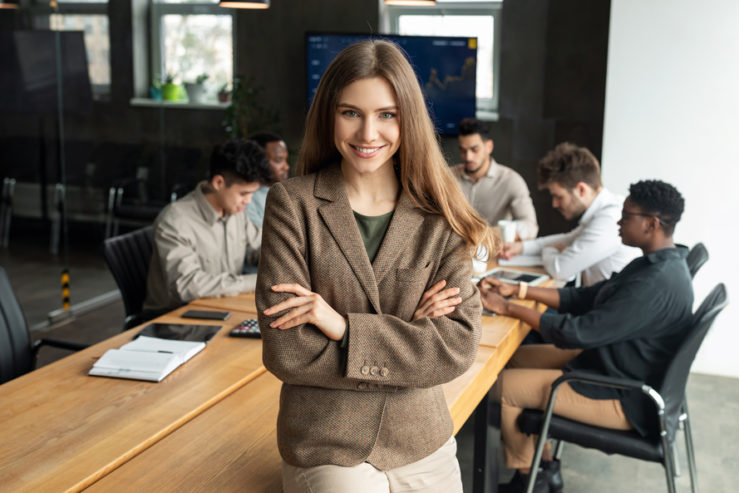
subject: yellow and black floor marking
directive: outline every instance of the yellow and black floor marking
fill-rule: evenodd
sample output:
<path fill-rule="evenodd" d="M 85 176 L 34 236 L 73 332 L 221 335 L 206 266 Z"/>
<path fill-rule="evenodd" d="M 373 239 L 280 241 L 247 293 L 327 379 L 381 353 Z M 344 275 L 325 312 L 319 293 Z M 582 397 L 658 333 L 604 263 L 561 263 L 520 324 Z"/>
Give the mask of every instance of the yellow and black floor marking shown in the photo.
<path fill-rule="evenodd" d="M 67 269 L 63 269 L 61 276 L 62 296 L 62 306 L 64 310 L 68 310 L 70 307 L 70 294 L 69 273 Z"/>

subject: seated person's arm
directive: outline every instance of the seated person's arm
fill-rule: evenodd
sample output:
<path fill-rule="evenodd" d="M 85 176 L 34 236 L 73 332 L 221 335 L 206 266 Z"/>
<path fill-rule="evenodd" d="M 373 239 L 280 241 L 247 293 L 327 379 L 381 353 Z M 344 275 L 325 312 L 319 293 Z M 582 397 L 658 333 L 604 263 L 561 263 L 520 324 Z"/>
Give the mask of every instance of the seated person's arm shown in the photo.
<path fill-rule="evenodd" d="M 522 320 L 534 329 L 539 330 L 541 315 L 540 311 L 507 301 L 503 296 L 517 296 L 521 294 L 523 299 L 535 300 L 555 309 L 559 308 L 560 300 L 559 291 L 554 288 L 549 288 L 526 286 L 525 291 L 520 284 L 507 283 L 491 277 L 482 279 L 479 285 L 483 307 L 496 313 Z"/>
<path fill-rule="evenodd" d="M 254 224 L 251 220 L 246 220 L 246 250 L 244 260 L 245 264 L 254 266 L 258 265 L 261 247 L 262 237 L 262 228 Z"/>
<path fill-rule="evenodd" d="M 531 240 L 519 241 L 504 244 L 499 254 L 500 258 L 508 260 L 518 255 L 540 255 L 545 248 L 556 243 L 562 243 L 571 241 L 570 234 L 566 233 L 562 233 L 536 238 Z"/>
<path fill-rule="evenodd" d="M 607 216 L 593 219 L 585 228 L 574 230 L 577 234 L 569 241 L 560 241 L 556 243 L 563 243 L 567 246 L 561 250 L 553 246 L 546 247 L 542 251 L 542 258 L 545 269 L 554 278 L 564 280 L 569 279 L 596 263 L 611 255 L 619 248 L 621 241 L 618 235 L 616 222 Z"/>

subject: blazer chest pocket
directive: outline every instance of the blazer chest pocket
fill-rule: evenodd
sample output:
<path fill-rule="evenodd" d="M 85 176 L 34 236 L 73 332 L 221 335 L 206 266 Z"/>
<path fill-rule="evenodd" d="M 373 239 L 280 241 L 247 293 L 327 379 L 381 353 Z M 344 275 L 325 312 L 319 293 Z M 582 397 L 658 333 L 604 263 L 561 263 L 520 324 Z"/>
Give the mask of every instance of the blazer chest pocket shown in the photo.
<path fill-rule="evenodd" d="M 431 269 L 431 262 L 428 262 L 424 267 L 398 268 L 396 271 L 396 279 L 399 284 L 408 285 L 421 284 L 425 287 L 428 282 Z"/>

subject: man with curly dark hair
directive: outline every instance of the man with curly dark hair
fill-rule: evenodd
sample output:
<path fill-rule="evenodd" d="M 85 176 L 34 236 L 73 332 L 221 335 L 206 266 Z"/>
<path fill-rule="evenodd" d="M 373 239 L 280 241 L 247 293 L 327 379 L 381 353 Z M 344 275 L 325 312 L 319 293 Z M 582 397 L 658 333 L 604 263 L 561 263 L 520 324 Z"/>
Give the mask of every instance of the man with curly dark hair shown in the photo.
<path fill-rule="evenodd" d="M 631 185 L 629 189 L 629 200 L 634 204 L 653 215 L 658 221 L 667 235 L 672 236 L 676 224 L 681 218 L 682 213 L 684 209 L 684 200 L 682 196 L 673 186 L 658 180 L 645 180 Z"/>
<path fill-rule="evenodd" d="M 215 147 L 210 158 L 209 179 L 198 184 L 192 192 L 164 208 L 154 223 L 154 248 L 147 281 L 147 292 L 143 310 L 155 313 L 171 309 L 198 298 L 231 295 L 255 290 L 256 274 L 241 274 L 244 263 L 257 265 L 261 243 L 261 229 L 250 221 L 244 209 L 261 183 L 269 179 L 270 173 L 269 163 L 263 149 L 254 141 L 237 138 Z"/>
<path fill-rule="evenodd" d="M 671 357 L 675 353 L 691 323 L 693 298 L 692 281 L 686 264 L 687 248 L 673 243 L 673 231 L 684 210 L 684 199 L 672 185 L 658 180 L 646 180 L 631 185 L 629 197 L 624 201 L 618 226 L 622 242 L 641 249 L 643 254 L 609 279 L 588 287 L 555 289 L 506 284 L 492 278 L 483 279 L 480 285 L 483 305 L 486 309 L 522 320 L 540 333 L 546 344 L 521 346 L 500 376 L 493 392 L 501 404 L 501 429 L 507 465 L 518 470 L 514 484 L 500 491 L 523 491 L 537 439 L 518 432 L 516 420 L 524 408 L 542 409 L 546 406 L 551 383 L 565 372 L 573 370 L 587 370 L 610 376 L 640 380 L 654 387 L 659 386 Z M 590 424 L 625 430 L 634 429 L 644 436 L 656 433 L 657 428 L 648 402 L 641 393 L 592 387 L 582 383 L 561 386 L 554 410 L 557 415 Z M 557 478 L 553 490 L 561 491 L 561 476 L 557 475 L 558 465 L 547 451 L 543 468 L 546 472 L 537 481 L 537 491 L 549 491 L 548 478 Z M 539 301 L 556 310 L 543 313 L 508 301 L 501 296 L 512 296 Z"/>

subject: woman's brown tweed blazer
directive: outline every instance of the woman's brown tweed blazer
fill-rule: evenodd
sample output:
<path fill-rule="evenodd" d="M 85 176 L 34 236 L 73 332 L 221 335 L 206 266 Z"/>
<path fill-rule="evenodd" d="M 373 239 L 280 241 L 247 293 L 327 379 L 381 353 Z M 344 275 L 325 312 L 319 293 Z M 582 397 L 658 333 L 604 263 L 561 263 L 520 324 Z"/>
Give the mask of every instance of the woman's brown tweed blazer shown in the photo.
<path fill-rule="evenodd" d="M 420 211 L 403 192 L 374 263 L 370 263 L 349 204 L 339 165 L 332 165 L 313 174 L 273 184 L 267 199 L 256 298 L 263 341 L 263 358 L 266 368 L 283 381 L 277 427 L 279 452 L 287 463 L 302 467 L 330 464 L 347 466 L 367 462 L 384 471 L 424 458 L 449 440 L 453 427 L 441 386 L 461 374 L 474 362 L 480 337 L 481 305 L 477 289 L 469 280 L 472 274 L 470 258 L 459 254 L 464 243 L 441 216 Z M 280 283 L 297 283 L 317 293 L 348 320 L 348 346 L 329 339 L 310 323 L 283 331 L 268 326 L 276 317 L 263 316 L 263 310 L 293 295 L 272 292 L 270 286 Z M 410 321 L 424 291 L 442 278 L 461 289 L 462 303 L 448 316 Z"/>

